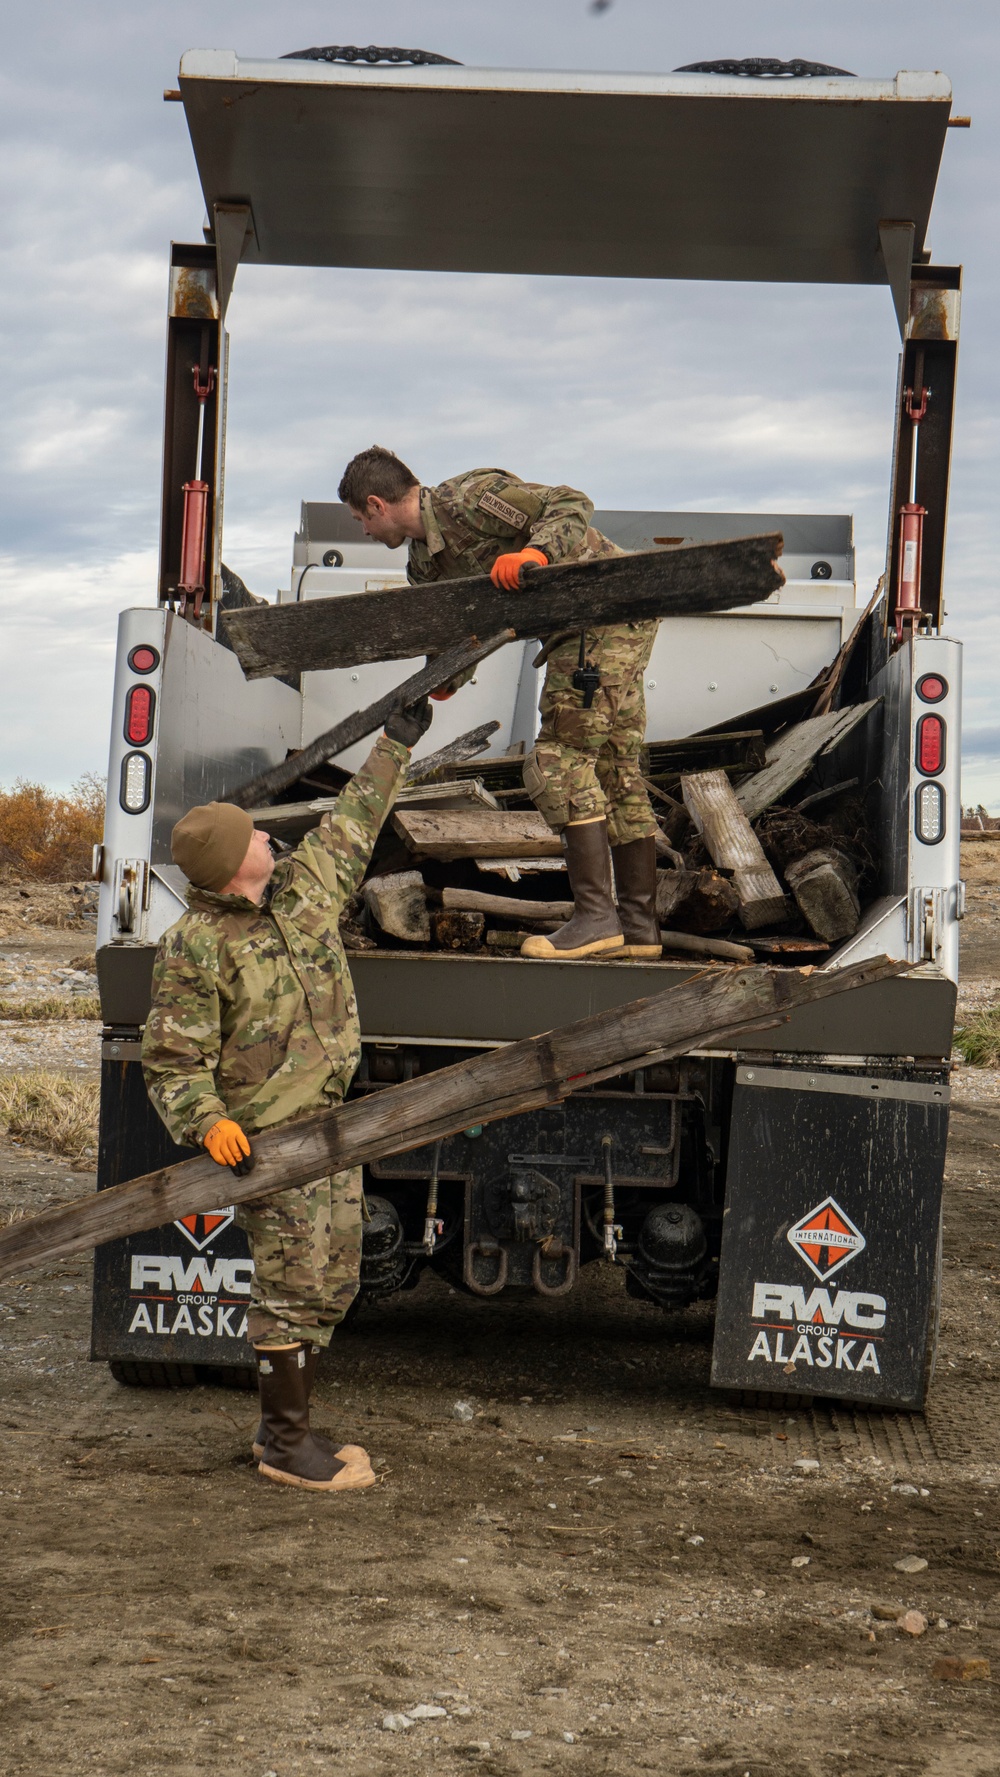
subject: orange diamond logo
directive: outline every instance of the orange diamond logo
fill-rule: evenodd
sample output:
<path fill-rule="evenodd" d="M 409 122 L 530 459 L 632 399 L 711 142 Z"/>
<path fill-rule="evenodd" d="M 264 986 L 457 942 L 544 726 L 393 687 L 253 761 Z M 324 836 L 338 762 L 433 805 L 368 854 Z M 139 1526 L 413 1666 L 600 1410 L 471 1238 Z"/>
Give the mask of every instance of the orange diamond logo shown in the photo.
<path fill-rule="evenodd" d="M 831 1196 L 789 1228 L 787 1239 L 814 1274 L 822 1280 L 829 1278 L 865 1249 L 866 1238 Z"/>
<path fill-rule="evenodd" d="M 218 1234 L 234 1220 L 234 1207 L 224 1209 L 187 1215 L 175 1221 L 174 1225 L 181 1231 L 197 1251 L 203 1251 Z"/>

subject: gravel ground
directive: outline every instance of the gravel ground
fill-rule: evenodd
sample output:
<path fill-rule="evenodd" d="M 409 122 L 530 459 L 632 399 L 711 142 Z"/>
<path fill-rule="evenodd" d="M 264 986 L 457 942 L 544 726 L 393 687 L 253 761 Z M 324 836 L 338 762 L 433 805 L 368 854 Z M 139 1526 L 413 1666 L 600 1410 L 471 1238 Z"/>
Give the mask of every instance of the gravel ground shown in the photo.
<path fill-rule="evenodd" d="M 625 1777 L 638 1770 L 689 1777 L 999 1777 L 996 1682 L 969 1661 L 1000 1663 L 1000 1177 L 995 1075 L 957 1069 L 946 1184 L 944 1292 L 939 1361 L 926 1415 L 857 1413 L 827 1402 L 727 1398 L 708 1389 L 711 1311 L 668 1316 L 625 1297 L 619 1276 L 594 1267 L 564 1302 L 470 1301 L 436 1279 L 361 1316 L 337 1337 L 317 1384 L 320 1426 L 370 1449 L 381 1481 L 369 1495 L 325 1500 L 258 1482 L 246 1448 L 256 1418 L 250 1398 L 222 1388 L 169 1392 L 123 1389 L 88 1359 L 90 1264 L 77 1259 L 0 1289 L 0 1355 L 4 1376 L 0 1484 L 6 1536 L 0 1604 L 0 1771 L 5 1777 L 85 1770 L 102 1776 L 385 1777 L 412 1770 Z M 93 1189 L 92 1176 L 0 1140 L 0 1214 L 22 1214 Z M 985 886 L 967 924 L 970 987 L 1000 994 L 1000 888 Z M 53 970 L 81 948 L 57 954 L 49 934 L 30 955 Z M 965 1680 L 935 1677 L 935 1662 L 947 1655 Z"/>

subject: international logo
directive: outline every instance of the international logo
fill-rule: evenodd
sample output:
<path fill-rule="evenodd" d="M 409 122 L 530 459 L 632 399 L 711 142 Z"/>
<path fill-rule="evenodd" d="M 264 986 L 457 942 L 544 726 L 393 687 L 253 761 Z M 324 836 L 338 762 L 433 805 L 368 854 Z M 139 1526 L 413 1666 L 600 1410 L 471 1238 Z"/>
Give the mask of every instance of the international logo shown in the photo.
<path fill-rule="evenodd" d="M 830 1278 L 864 1250 L 866 1245 L 866 1238 L 832 1197 L 828 1197 L 805 1215 L 788 1230 L 787 1239 L 815 1276 L 822 1280 Z"/>
<path fill-rule="evenodd" d="M 176 1220 L 174 1224 L 197 1251 L 202 1252 L 234 1219 L 234 1206 L 209 1212 L 190 1214 Z"/>

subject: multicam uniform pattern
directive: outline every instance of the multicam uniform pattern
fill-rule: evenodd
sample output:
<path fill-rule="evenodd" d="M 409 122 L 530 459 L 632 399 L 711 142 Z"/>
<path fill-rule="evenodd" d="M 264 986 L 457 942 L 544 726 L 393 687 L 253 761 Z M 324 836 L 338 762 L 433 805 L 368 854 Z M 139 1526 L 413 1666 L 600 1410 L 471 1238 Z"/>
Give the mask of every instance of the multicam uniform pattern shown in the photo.
<path fill-rule="evenodd" d="M 378 832 L 394 800 L 410 753 L 384 735 L 318 827 L 276 869 L 264 905 L 191 887 L 188 912 L 161 938 L 154 969 L 153 1001 L 141 1053 L 150 1098 L 172 1137 L 179 1145 L 198 1145 L 219 1117 L 233 1117 L 249 1135 L 342 1100 L 361 1055 L 356 1000 L 338 925 L 341 910 L 362 879 Z M 357 1290 L 361 1232 L 361 1177 L 353 1170 L 241 1207 L 236 1218 L 247 1231 L 255 1266 L 249 1321 L 251 1341 L 310 1340 L 325 1345 Z"/>
<path fill-rule="evenodd" d="M 656 826 L 639 767 L 639 753 L 646 727 L 642 677 L 658 630 L 656 622 L 621 623 L 587 631 L 587 659 L 599 669 L 602 681 L 589 710 L 582 709 L 582 693 L 572 686 L 572 675 L 579 663 L 579 631 L 549 636 L 536 663 L 549 662 L 540 705 L 542 723 L 534 750 L 525 761 L 524 782 L 541 814 L 557 832 L 566 824 L 606 816 L 613 846 L 656 834 Z M 585 561 L 625 552 L 590 525 L 594 504 L 577 490 L 524 482 L 502 469 L 477 469 L 421 491 L 420 508 L 427 539 L 409 544 L 408 579 L 414 584 L 487 572 L 499 554 L 531 547 L 542 549 L 551 561 Z"/>

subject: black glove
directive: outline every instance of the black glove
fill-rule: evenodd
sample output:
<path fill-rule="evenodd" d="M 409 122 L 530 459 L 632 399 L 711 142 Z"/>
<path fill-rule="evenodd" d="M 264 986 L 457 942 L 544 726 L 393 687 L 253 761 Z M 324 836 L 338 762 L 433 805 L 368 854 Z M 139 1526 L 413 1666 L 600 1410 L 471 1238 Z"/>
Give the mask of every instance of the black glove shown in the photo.
<path fill-rule="evenodd" d="M 427 731 L 431 723 L 433 713 L 429 699 L 425 696 L 416 702 L 395 711 L 390 715 L 385 724 L 385 732 L 388 737 L 412 749 Z"/>

